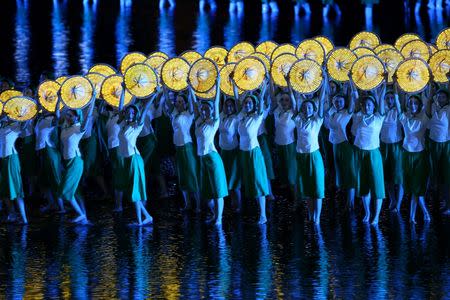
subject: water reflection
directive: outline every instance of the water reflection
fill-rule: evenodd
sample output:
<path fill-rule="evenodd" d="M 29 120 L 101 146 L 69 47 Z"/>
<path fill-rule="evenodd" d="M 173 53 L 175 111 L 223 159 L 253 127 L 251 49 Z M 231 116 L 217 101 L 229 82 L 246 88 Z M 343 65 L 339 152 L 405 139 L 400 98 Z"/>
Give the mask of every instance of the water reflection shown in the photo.
<path fill-rule="evenodd" d="M 311 18 L 310 14 L 305 14 L 307 15 L 301 16 L 295 15 L 294 23 L 292 27 L 291 34 L 291 42 L 295 45 L 299 43 L 303 40 L 309 35 L 311 22 Z"/>
<path fill-rule="evenodd" d="M 30 80 L 29 59 L 30 38 L 31 34 L 30 32 L 29 21 L 28 0 L 16 0 L 17 9 L 15 23 L 15 51 L 14 56 L 16 64 L 16 75 L 15 79 L 17 83 L 21 83 L 28 84 Z"/>
<path fill-rule="evenodd" d="M 18 230 L 15 228 L 8 228 L 8 234 L 10 242 L 10 253 L 11 257 L 10 268 L 8 273 L 10 276 L 9 280 L 10 282 L 9 288 L 6 293 L 9 299 L 18 299 L 23 298 L 25 293 L 26 273 L 27 275 L 26 268 L 27 263 L 26 263 L 28 251 L 27 246 L 27 227 L 23 227 Z"/>
<path fill-rule="evenodd" d="M 228 21 L 224 28 L 224 45 L 226 49 L 230 49 L 236 44 L 242 40 L 241 34 L 242 34 L 243 13 L 243 11 L 233 9 L 230 13 Z M 242 2 L 238 2 L 234 5 L 239 5 L 239 3 L 243 4 Z M 231 9 L 231 2 L 230 4 L 230 11 Z"/>
<path fill-rule="evenodd" d="M 79 60 L 82 73 L 86 73 L 93 64 L 94 48 L 94 37 L 96 21 L 96 12 L 97 2 L 98 1 L 94 0 L 91 4 L 89 0 L 83 0 L 83 18 L 81 30 L 81 41 L 79 45 L 80 49 L 80 58 Z"/>
<path fill-rule="evenodd" d="M 200 11 L 197 17 L 196 24 L 196 28 L 193 34 L 193 49 L 198 52 L 203 54 L 205 52 L 210 48 L 211 44 L 211 26 L 212 22 L 209 19 L 213 17 L 213 13 L 209 14 L 203 11 L 205 10 L 200 10 Z"/>
<path fill-rule="evenodd" d="M 158 35 L 159 39 L 158 43 L 158 47 L 157 49 L 164 52 L 170 56 L 175 56 L 175 40 L 173 37 L 175 36 L 174 21 L 174 11 L 173 6 L 167 10 L 161 10 L 158 22 Z"/>
<path fill-rule="evenodd" d="M 132 42 L 130 30 L 130 24 L 132 13 L 132 0 L 120 0 L 120 9 L 119 14 L 117 18 L 116 25 L 116 57 L 117 65 L 120 65 L 121 60 L 123 56 L 124 56 L 129 52 L 129 48 Z"/>
<path fill-rule="evenodd" d="M 68 37 L 68 32 L 66 28 L 65 14 L 66 10 L 67 2 L 66 0 L 53 0 L 52 25 L 52 53 L 54 74 L 56 78 L 57 77 L 67 75 L 69 66 L 67 49 L 69 40 Z"/>
<path fill-rule="evenodd" d="M 275 38 L 277 29 L 278 11 L 270 11 L 270 13 L 265 11 L 262 15 L 262 19 L 261 21 L 259 38 L 258 42 L 260 43 L 264 41 L 270 40 L 274 40 Z"/>

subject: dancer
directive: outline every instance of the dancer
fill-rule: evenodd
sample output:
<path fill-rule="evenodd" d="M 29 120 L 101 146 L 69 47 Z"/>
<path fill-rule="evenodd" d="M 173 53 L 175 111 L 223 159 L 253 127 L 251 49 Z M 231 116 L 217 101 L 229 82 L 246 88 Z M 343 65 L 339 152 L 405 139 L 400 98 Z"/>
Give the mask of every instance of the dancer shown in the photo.
<path fill-rule="evenodd" d="M 324 83 L 320 91 L 319 97 L 316 101 L 309 98 L 305 98 L 302 94 L 297 100 L 289 83 L 290 96 L 293 102 L 297 104 L 298 110 L 294 118 L 296 124 L 297 134 L 297 144 L 296 148 L 297 156 L 298 190 L 300 199 L 307 199 L 308 213 L 308 219 L 318 225 L 320 224 L 320 218 L 322 206 L 322 200 L 325 195 L 325 177 L 324 166 L 322 156 L 319 150 L 319 143 L 318 138 L 320 129 L 323 123 L 323 113 L 325 98 L 328 92 L 328 79 L 324 71 Z"/>
<path fill-rule="evenodd" d="M 211 220 L 217 226 L 222 226 L 222 217 L 224 205 L 224 197 L 228 196 L 228 189 L 224 166 L 223 162 L 214 145 L 214 138 L 219 126 L 220 120 L 219 116 L 220 94 L 220 77 L 218 77 L 216 83 L 216 95 L 214 101 L 204 100 L 198 103 L 192 87 L 190 87 L 190 93 L 193 100 L 197 105 L 199 115 L 195 122 L 195 131 L 197 143 L 197 154 L 199 158 L 200 166 L 200 188 L 203 199 L 208 201 L 209 206 L 214 208 L 214 214 Z"/>

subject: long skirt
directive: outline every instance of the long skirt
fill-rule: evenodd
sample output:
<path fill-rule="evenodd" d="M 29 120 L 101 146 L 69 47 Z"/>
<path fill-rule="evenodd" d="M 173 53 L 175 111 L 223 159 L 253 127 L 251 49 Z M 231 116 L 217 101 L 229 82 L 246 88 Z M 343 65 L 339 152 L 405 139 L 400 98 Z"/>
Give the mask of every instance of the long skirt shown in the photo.
<path fill-rule="evenodd" d="M 319 150 L 317 150 L 311 153 L 297 153 L 297 162 L 298 182 L 297 180 L 299 195 L 300 199 L 308 198 L 317 199 L 321 199 L 325 197 L 325 177 L 324 166 L 322 156 Z"/>
<path fill-rule="evenodd" d="M 354 148 L 351 144 L 346 141 L 337 144 L 333 144 L 333 151 L 335 171 L 335 183 L 337 188 L 341 188 L 345 189 L 356 188 L 357 182 L 357 173 L 355 163 L 355 159 Z"/>
<path fill-rule="evenodd" d="M 124 159 L 119 153 L 119 147 L 115 147 L 110 149 L 109 148 L 110 160 L 111 164 L 112 176 L 113 185 L 114 189 L 121 191 L 125 190 L 127 186 L 127 176 L 124 167 Z"/>
<path fill-rule="evenodd" d="M 144 162 L 142 158 L 139 154 L 135 154 L 131 156 L 124 158 L 124 167 L 123 171 L 126 176 L 127 181 L 126 184 L 126 196 L 129 197 L 132 202 L 145 201 L 147 200 L 146 189 L 146 180 L 145 175 Z"/>
<path fill-rule="evenodd" d="M 292 186 L 296 184 L 297 176 L 296 150 L 296 145 L 294 141 L 293 143 L 286 145 L 277 145 L 278 163 L 278 176 L 281 182 L 292 185 Z"/>
<path fill-rule="evenodd" d="M 100 174 L 100 169 L 98 161 L 97 152 L 97 137 L 94 131 L 89 138 L 83 139 L 80 142 L 80 151 L 81 151 L 84 163 L 84 172 L 85 176 L 95 176 Z"/>
<path fill-rule="evenodd" d="M 157 144 L 157 139 L 155 134 L 151 133 L 143 137 L 138 138 L 136 143 L 139 150 L 146 166 L 150 160 L 151 156 L 155 149 Z"/>
<path fill-rule="evenodd" d="M 220 156 L 216 151 L 209 153 L 205 155 L 199 156 L 200 170 L 200 182 L 201 192 L 202 198 L 206 200 L 222 198 L 228 196 L 228 189 L 224 165 Z"/>
<path fill-rule="evenodd" d="M 223 162 L 227 179 L 228 190 L 233 190 L 241 188 L 242 172 L 239 159 L 239 149 L 237 148 L 232 150 L 224 150 L 222 149 L 220 154 Z"/>
<path fill-rule="evenodd" d="M 372 197 L 376 199 L 381 199 L 385 198 L 384 175 L 382 159 L 381 154 L 378 148 L 373 150 L 364 150 L 355 148 L 356 154 L 356 160 L 358 179 L 358 187 L 357 185 L 358 196 L 365 196 L 370 192 Z"/>
<path fill-rule="evenodd" d="M 41 163 L 39 181 L 42 186 L 48 188 L 53 192 L 57 194 L 62 180 L 62 167 L 61 156 L 58 150 L 52 147 L 46 146 L 45 148 L 38 151 L 38 155 Z"/>
<path fill-rule="evenodd" d="M 1 159 L 0 166 L 0 198 L 3 199 L 15 200 L 18 198 L 23 198 L 24 196 L 22 180 L 21 175 L 21 169 L 20 162 L 18 154 L 12 154 L 8 156 Z"/>
<path fill-rule="evenodd" d="M 429 149 L 431 170 L 430 174 L 432 174 L 434 179 L 437 183 L 442 184 L 450 185 L 450 141 L 444 142 L 435 142 L 429 139 Z"/>
<path fill-rule="evenodd" d="M 65 171 L 63 172 L 63 176 L 61 182 L 59 196 L 64 200 L 71 201 L 75 199 L 75 195 L 78 189 L 79 183 L 82 177 L 84 168 L 84 162 L 82 158 L 78 156 L 71 159 L 64 160 Z"/>
<path fill-rule="evenodd" d="M 264 157 L 268 179 L 271 180 L 275 179 L 275 175 L 273 170 L 272 155 L 267 134 L 263 134 L 258 136 L 258 141 L 260 145 L 260 148 Z"/>
<path fill-rule="evenodd" d="M 403 155 L 404 185 L 405 192 L 418 196 L 424 196 L 426 191 L 428 175 L 429 173 L 428 163 L 425 151 L 417 152 L 412 152 L 404 151 Z"/>
<path fill-rule="evenodd" d="M 247 198 L 255 198 L 268 195 L 269 193 L 269 184 L 267 175 L 266 170 L 265 160 L 260 148 L 256 147 L 249 151 L 240 151 L 242 171 L 242 176 L 244 188 L 244 193 Z"/>
<path fill-rule="evenodd" d="M 198 166 L 196 156 L 194 152 L 194 148 L 192 143 L 188 143 L 184 145 L 176 147 L 176 151 L 177 171 L 179 186 L 182 191 L 195 192 L 199 192 L 198 173 Z"/>
<path fill-rule="evenodd" d="M 22 163 L 21 170 L 21 174 L 25 177 L 37 176 L 36 168 L 37 170 L 37 161 L 35 147 L 35 139 L 34 135 L 33 135 L 22 138 L 22 146 L 19 152 L 19 160 L 27 163 Z"/>
<path fill-rule="evenodd" d="M 403 184 L 403 160 L 402 155 L 404 151 L 402 146 L 402 142 L 397 143 L 392 143 L 388 144 L 382 143 L 380 148 L 382 156 L 384 169 L 384 177 L 386 182 L 394 184 Z"/>

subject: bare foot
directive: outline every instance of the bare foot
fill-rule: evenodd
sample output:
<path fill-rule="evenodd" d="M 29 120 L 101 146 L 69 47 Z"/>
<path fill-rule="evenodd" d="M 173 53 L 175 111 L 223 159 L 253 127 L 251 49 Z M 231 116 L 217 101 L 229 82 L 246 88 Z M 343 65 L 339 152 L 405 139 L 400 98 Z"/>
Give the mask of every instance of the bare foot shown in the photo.
<path fill-rule="evenodd" d="M 142 226 L 149 225 L 153 223 L 153 219 L 152 217 L 148 217 L 150 218 L 146 218 L 142 223 Z"/>
<path fill-rule="evenodd" d="M 378 220 L 379 222 L 378 218 L 374 218 L 372 222 L 371 223 L 372 226 L 377 226 L 378 224 Z"/>
<path fill-rule="evenodd" d="M 416 219 L 410 218 L 410 223 L 415 225 L 416 224 L 417 224 L 415 220 Z"/>
<path fill-rule="evenodd" d="M 72 220 L 72 223 L 78 223 L 85 220 L 87 221 L 86 217 L 85 215 L 81 215 L 76 218 Z"/>
<path fill-rule="evenodd" d="M 365 216 L 363 219 L 363 223 L 368 223 L 370 219 L 370 214 L 366 215 Z"/>
<path fill-rule="evenodd" d="M 424 215 L 424 222 L 430 222 L 431 220 L 431 219 L 428 213 Z"/>
<path fill-rule="evenodd" d="M 217 227 L 221 227 L 222 225 L 222 221 L 218 219 L 218 221 L 217 219 L 214 225 Z"/>
<path fill-rule="evenodd" d="M 259 221 L 258 222 L 259 225 L 263 225 L 263 224 L 267 223 L 267 218 L 263 217 L 260 217 Z"/>

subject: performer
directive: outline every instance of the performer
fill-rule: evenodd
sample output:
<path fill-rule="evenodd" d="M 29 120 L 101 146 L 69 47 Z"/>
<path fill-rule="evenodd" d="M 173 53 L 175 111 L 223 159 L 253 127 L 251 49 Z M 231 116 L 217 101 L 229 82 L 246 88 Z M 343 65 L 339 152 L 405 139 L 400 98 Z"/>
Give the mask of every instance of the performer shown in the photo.
<path fill-rule="evenodd" d="M 174 105 L 170 100 L 166 89 L 165 92 L 165 97 L 166 113 L 171 117 L 174 134 L 173 135 L 173 141 L 176 147 L 176 151 L 177 171 L 179 186 L 183 196 L 184 204 L 183 210 L 191 210 L 191 196 L 195 199 L 196 207 L 195 212 L 200 213 L 200 202 L 198 178 L 198 166 L 195 154 L 190 131 L 194 118 L 194 113 L 191 99 L 180 93 L 176 96 Z"/>
<path fill-rule="evenodd" d="M 358 173 L 358 196 L 362 197 L 365 214 L 363 221 L 365 223 L 369 222 L 370 216 L 370 205 L 371 197 L 376 198 L 376 204 L 375 215 L 372 221 L 371 225 L 377 225 L 379 220 L 379 215 L 381 210 L 383 198 L 385 198 L 384 179 L 384 174 L 381 154 L 379 149 L 380 145 L 380 134 L 384 119 L 385 109 L 385 103 L 384 98 L 386 90 L 386 83 L 384 83 L 377 98 L 371 95 L 366 95 L 361 98 L 361 110 L 353 115 L 352 133 L 355 138 L 354 143 L 356 147 L 356 162 Z M 358 93 L 355 85 L 351 81 L 351 86 L 356 97 L 358 98 Z"/>
<path fill-rule="evenodd" d="M 264 103 L 263 101 L 267 85 L 265 82 L 259 98 L 253 95 L 249 95 L 244 98 L 242 110 L 239 117 L 238 130 L 240 139 L 239 144 L 241 160 L 243 184 L 244 184 L 244 192 L 247 198 L 256 198 L 259 204 L 260 210 L 260 214 L 258 224 L 264 224 L 267 222 L 266 211 L 266 201 L 265 196 L 269 195 L 269 185 L 264 158 L 257 138 L 258 131 L 264 119 L 263 110 Z M 236 99 L 239 99 L 238 87 L 234 83 L 234 94 Z"/>
<path fill-rule="evenodd" d="M 320 91 L 317 105 L 313 99 L 306 99 L 303 95 L 297 100 L 289 83 L 290 94 L 292 101 L 298 103 L 295 107 L 299 108 L 294 118 L 296 124 L 297 134 L 297 144 L 296 149 L 297 155 L 298 189 L 300 199 L 307 199 L 308 209 L 308 219 L 318 225 L 320 224 L 320 218 L 322 206 L 322 200 L 325 195 L 325 177 L 324 166 L 322 156 L 319 150 L 319 143 L 318 138 L 320 129 L 323 123 L 323 110 L 324 104 L 328 91 L 328 79 L 324 71 L 324 83 Z"/>
<path fill-rule="evenodd" d="M 200 189 L 203 198 L 209 202 L 209 206 L 215 208 L 213 218 L 210 220 L 217 226 L 221 226 L 224 203 L 224 197 L 228 196 L 228 189 L 224 166 L 222 160 L 215 147 L 214 142 L 215 135 L 219 127 L 220 120 L 219 116 L 220 94 L 220 77 L 218 77 L 216 83 L 216 95 L 214 101 L 205 100 L 198 103 L 196 97 L 195 93 L 190 86 L 190 93 L 193 100 L 197 105 L 200 116 L 197 116 L 195 123 L 195 131 L 197 143 L 197 155 L 199 156 L 200 168 Z"/>

